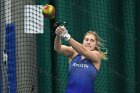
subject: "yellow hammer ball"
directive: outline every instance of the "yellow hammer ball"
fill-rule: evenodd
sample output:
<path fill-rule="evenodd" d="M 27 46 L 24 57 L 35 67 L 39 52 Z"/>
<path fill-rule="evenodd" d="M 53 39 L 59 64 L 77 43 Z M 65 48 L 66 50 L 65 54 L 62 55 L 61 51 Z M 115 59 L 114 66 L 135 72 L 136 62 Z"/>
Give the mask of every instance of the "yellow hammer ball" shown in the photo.
<path fill-rule="evenodd" d="M 42 11 L 43 16 L 48 18 L 53 19 L 55 16 L 55 10 L 54 6 L 50 5 L 51 4 L 47 4 L 43 6 Z"/>

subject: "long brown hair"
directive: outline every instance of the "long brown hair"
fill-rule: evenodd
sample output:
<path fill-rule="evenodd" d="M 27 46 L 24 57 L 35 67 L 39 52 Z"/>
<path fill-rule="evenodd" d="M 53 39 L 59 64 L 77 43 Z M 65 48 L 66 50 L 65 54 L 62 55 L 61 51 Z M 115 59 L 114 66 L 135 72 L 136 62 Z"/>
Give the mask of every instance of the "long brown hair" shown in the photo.
<path fill-rule="evenodd" d="M 85 39 L 86 35 L 90 34 L 94 35 L 97 43 L 97 47 L 96 45 L 95 50 L 99 51 L 101 53 L 102 57 L 102 59 L 107 60 L 107 49 L 104 53 L 101 49 L 101 48 L 105 48 L 104 45 L 103 41 L 105 41 L 99 37 L 96 32 L 92 31 L 88 31 L 84 36 Z"/>

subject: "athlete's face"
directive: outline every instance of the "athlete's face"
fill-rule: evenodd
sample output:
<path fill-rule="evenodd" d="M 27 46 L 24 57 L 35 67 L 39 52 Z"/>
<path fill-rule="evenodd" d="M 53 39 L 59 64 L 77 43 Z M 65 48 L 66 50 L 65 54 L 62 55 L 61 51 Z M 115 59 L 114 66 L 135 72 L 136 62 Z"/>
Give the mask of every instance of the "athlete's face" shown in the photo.
<path fill-rule="evenodd" d="M 83 41 L 83 45 L 88 49 L 92 51 L 93 50 L 94 50 L 97 44 L 96 37 L 92 34 L 87 34 L 84 39 Z"/>

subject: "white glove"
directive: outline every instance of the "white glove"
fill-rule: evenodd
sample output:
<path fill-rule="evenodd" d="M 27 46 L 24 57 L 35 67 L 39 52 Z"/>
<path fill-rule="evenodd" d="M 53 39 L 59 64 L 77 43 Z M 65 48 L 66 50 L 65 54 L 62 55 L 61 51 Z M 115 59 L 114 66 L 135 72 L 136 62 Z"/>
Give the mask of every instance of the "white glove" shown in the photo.
<path fill-rule="evenodd" d="M 60 37 L 66 41 L 69 41 L 71 37 L 69 33 L 68 32 L 68 31 L 65 26 L 61 26 L 61 30 L 62 29 L 65 31 L 61 33 Z"/>

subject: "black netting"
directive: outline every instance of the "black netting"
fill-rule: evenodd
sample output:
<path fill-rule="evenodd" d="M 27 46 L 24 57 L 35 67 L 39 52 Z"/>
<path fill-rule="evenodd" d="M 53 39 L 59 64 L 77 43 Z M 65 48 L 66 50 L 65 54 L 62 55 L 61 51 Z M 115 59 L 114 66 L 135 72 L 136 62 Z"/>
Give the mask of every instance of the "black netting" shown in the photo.
<path fill-rule="evenodd" d="M 108 53 L 108 60 L 102 61 L 101 68 L 96 79 L 95 84 L 95 93 L 138 93 L 140 92 L 139 88 L 140 84 L 139 78 L 140 76 L 139 69 L 140 63 L 139 65 L 140 32 L 139 34 L 140 16 L 139 10 L 140 8 L 140 4 L 139 0 L 75 0 L 51 0 L 53 1 L 45 0 L 1 0 L 0 3 L 0 39 L 0 49 L 1 53 L 0 58 L 0 93 L 65 93 L 66 84 L 67 84 L 68 69 L 67 58 L 62 55 L 57 54 L 53 49 L 53 43 L 55 35 L 53 31 L 53 24 L 55 21 L 60 22 L 67 22 L 67 28 L 72 37 L 78 41 L 82 43 L 83 37 L 86 32 L 90 30 L 93 30 L 97 32 L 101 38 L 105 40 L 105 49 Z M 52 20 L 43 17 L 42 12 L 41 14 L 42 5 L 46 5 L 44 4 L 49 3 L 54 5 L 56 10 L 56 17 Z M 67 42 L 63 42 L 63 44 L 67 44 Z"/>

